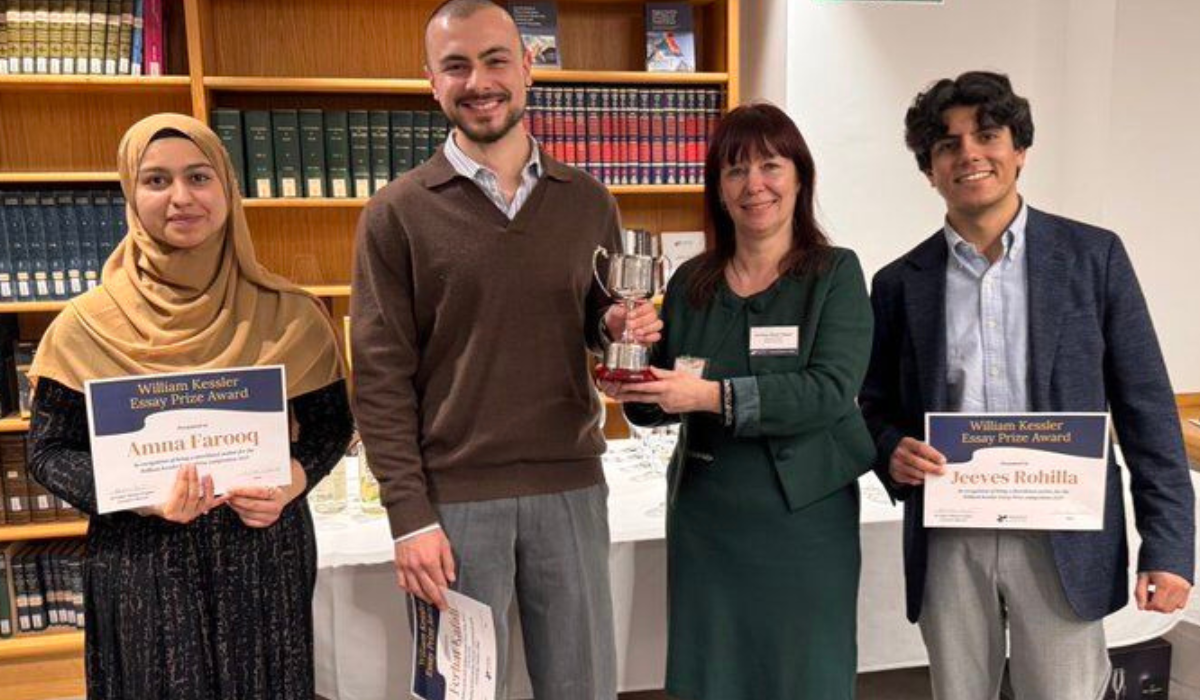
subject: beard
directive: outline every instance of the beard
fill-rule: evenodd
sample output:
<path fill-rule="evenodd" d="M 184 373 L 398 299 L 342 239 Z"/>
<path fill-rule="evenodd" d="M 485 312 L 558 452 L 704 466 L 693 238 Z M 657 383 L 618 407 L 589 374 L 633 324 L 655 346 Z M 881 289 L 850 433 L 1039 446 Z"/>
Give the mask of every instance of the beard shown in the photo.
<path fill-rule="evenodd" d="M 495 127 L 488 125 L 475 125 L 457 117 L 457 113 L 447 114 L 447 118 L 458 131 L 466 136 L 473 142 L 485 144 L 495 143 L 504 137 L 518 124 L 523 120 L 524 108 L 511 109 L 505 114 L 504 119 L 500 125 Z"/>

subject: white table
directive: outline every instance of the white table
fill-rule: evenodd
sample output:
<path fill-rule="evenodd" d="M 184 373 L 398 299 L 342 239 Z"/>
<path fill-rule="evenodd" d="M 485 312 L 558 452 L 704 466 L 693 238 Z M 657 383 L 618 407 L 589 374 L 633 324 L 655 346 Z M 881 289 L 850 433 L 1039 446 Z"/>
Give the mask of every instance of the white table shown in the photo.
<path fill-rule="evenodd" d="M 317 692 L 332 700 L 372 700 L 407 697 L 411 647 L 403 598 L 396 587 L 392 564 L 392 546 L 385 518 L 345 515 L 316 517 L 320 566 L 314 603 Z M 666 648 L 666 557 L 662 505 L 665 489 L 664 478 L 621 466 L 620 456 L 635 449 L 631 441 L 612 442 L 605 467 L 610 487 L 610 528 L 613 541 L 610 563 L 618 657 L 618 685 L 623 691 L 661 688 Z M 892 505 L 874 475 L 862 478 L 861 536 L 863 565 L 859 597 L 858 632 L 860 672 L 924 665 L 928 660 L 918 629 L 905 620 L 901 538 L 902 507 Z M 1181 617 L 1139 612 L 1132 604 L 1104 621 L 1110 646 L 1121 646 L 1152 638 L 1167 632 Z M 519 637 L 519 625 L 513 624 L 510 691 L 513 697 L 531 698 Z M 1130 553 L 1136 555 L 1138 540 L 1130 524 Z"/>

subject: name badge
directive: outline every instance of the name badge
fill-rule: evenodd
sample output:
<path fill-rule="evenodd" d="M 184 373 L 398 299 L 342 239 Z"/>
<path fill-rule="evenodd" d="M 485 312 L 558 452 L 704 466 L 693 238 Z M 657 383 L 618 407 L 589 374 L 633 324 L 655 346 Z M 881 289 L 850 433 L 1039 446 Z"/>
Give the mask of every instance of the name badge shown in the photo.
<path fill-rule="evenodd" d="M 750 333 L 750 356 L 782 356 L 797 355 L 799 348 L 799 331 L 798 326 L 764 326 L 760 327 L 752 327 Z"/>
<path fill-rule="evenodd" d="M 707 360 L 703 358 L 692 357 L 688 356 L 680 356 L 676 358 L 674 367 L 675 371 L 681 371 L 698 378 L 702 378 L 707 364 Z"/>

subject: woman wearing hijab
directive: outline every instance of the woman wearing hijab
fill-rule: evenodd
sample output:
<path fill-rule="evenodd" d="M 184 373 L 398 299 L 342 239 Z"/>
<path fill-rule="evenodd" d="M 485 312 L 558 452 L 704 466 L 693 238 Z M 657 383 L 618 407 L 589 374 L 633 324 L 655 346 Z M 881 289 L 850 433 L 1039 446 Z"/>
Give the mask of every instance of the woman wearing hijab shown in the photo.
<path fill-rule="evenodd" d="M 128 234 L 106 262 L 99 287 L 72 301 L 44 334 L 31 373 L 37 380 L 30 433 L 30 469 L 39 483 L 90 515 L 84 573 L 88 697 L 94 699 L 171 698 L 175 700 L 313 698 L 311 599 L 317 566 L 312 521 L 303 497 L 339 460 L 353 432 L 342 366 L 329 319 L 319 301 L 257 264 L 229 157 L 212 131 L 191 117 L 161 113 L 138 122 L 125 134 L 119 149 L 119 174 L 127 203 Z M 86 380 L 135 375 L 275 364 L 285 365 L 292 426 L 292 486 L 239 488 L 215 498 L 210 479 L 198 480 L 194 467 L 181 467 L 168 501 L 153 508 L 98 516 L 83 388 Z"/>

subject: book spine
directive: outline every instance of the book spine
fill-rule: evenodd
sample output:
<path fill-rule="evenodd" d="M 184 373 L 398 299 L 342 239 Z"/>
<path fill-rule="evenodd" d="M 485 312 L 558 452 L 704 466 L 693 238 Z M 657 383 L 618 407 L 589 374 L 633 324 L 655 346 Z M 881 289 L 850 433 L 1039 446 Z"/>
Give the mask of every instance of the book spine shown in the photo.
<path fill-rule="evenodd" d="M 46 52 L 49 65 L 48 70 L 49 74 L 62 74 L 63 44 L 63 21 L 62 17 L 64 0 L 49 0 L 48 21 L 48 35 Z"/>
<path fill-rule="evenodd" d="M 49 40 L 49 0 L 35 0 L 33 20 L 33 37 L 34 73 L 45 74 L 49 72 L 48 58 Z"/>
<path fill-rule="evenodd" d="M 13 589 L 14 606 L 16 611 L 16 632 L 29 632 L 33 630 L 30 613 L 30 595 L 28 587 L 28 579 L 26 575 L 26 563 L 24 553 L 14 548 L 9 548 L 9 558 Z"/>
<path fill-rule="evenodd" d="M 371 158 L 369 117 L 367 111 L 361 110 L 348 111 L 349 150 L 354 189 L 354 198 L 365 198 L 371 196 Z"/>
<path fill-rule="evenodd" d="M 80 252 L 82 274 L 84 291 L 90 290 L 96 287 L 98 283 L 101 261 L 97 242 L 94 212 L 91 197 L 85 190 L 73 194 L 73 206 L 76 223 L 76 229 L 77 242 Z"/>
<path fill-rule="evenodd" d="M 275 196 L 275 160 L 271 121 L 271 113 L 264 110 L 248 110 L 243 113 L 248 176 L 248 186 L 254 198 L 270 198 Z"/>
<path fill-rule="evenodd" d="M 571 109 L 574 115 L 574 134 L 573 139 L 577 166 L 586 170 L 589 166 L 587 133 L 588 133 L 585 87 L 570 88 L 570 101 Z"/>
<path fill-rule="evenodd" d="M 300 145 L 303 173 L 304 197 L 322 198 L 327 196 L 326 177 L 326 157 L 324 145 L 324 124 L 323 113 L 318 109 L 304 109 L 299 111 Z"/>
<path fill-rule="evenodd" d="M 64 0 L 60 15 L 61 32 L 62 74 L 76 74 L 76 34 L 77 0 Z"/>
<path fill-rule="evenodd" d="M 60 229 L 58 233 L 65 272 L 66 296 L 73 297 L 83 292 L 82 255 L 79 244 L 79 227 L 72 193 L 65 191 L 55 193 L 56 208 L 59 215 Z"/>
<path fill-rule="evenodd" d="M 73 583 L 72 588 L 72 603 L 76 613 L 76 629 L 85 629 L 85 613 L 83 573 L 83 563 L 84 543 L 76 542 L 73 547 L 70 563 L 71 579 Z"/>
<path fill-rule="evenodd" d="M 385 187 L 392 177 L 391 166 L 390 124 L 389 112 L 382 110 L 369 110 L 368 117 L 370 156 L 371 188 L 372 194 Z"/>
<path fill-rule="evenodd" d="M 10 524 L 30 523 L 31 519 L 29 500 L 29 487 L 27 479 L 25 461 L 21 454 L 23 450 L 18 437 L 11 435 L 0 436 L 0 467 L 3 471 L 4 487 L 6 499 L 5 504 L 7 520 Z"/>
<path fill-rule="evenodd" d="M 346 198 L 351 196 L 351 179 L 347 112 L 343 111 L 331 111 L 324 114 L 325 149 L 330 197 Z"/>
<path fill-rule="evenodd" d="M 289 109 L 276 109 L 271 112 L 273 135 L 277 192 L 280 198 L 293 198 L 302 196 L 301 173 L 301 162 L 298 111 Z"/>
<path fill-rule="evenodd" d="M 665 111 L 666 107 L 665 92 L 661 90 L 655 90 L 651 96 L 651 131 L 650 142 L 651 148 L 650 159 L 651 167 L 649 184 L 656 185 L 665 184 L 665 164 L 666 115 Z"/>
<path fill-rule="evenodd" d="M 429 158 L 438 152 L 443 146 L 449 136 L 450 127 L 449 122 L 445 114 L 439 111 L 430 112 L 430 135 Z"/>
<path fill-rule="evenodd" d="M 111 213 L 109 221 L 108 236 L 106 240 L 108 255 L 111 255 L 127 232 L 127 222 L 126 201 L 123 195 L 118 191 L 113 193 L 110 200 L 110 209 Z"/>
<path fill-rule="evenodd" d="M 26 231 L 26 254 L 28 258 L 33 287 L 33 299 L 40 301 L 50 299 L 50 289 L 49 267 L 46 255 L 44 219 L 37 192 L 27 192 L 22 194 L 22 207 L 24 211 Z"/>
<path fill-rule="evenodd" d="M 118 66 L 118 54 L 120 45 L 121 25 L 121 6 L 122 0 L 108 0 L 105 18 L 106 23 L 104 51 L 104 75 L 116 75 Z"/>
<path fill-rule="evenodd" d="M 33 300 L 33 288 L 26 243 L 25 222 L 25 211 L 19 194 L 14 192 L 3 193 L 3 206 L 6 211 L 7 241 L 12 270 L 14 289 L 14 296 L 17 301 Z"/>
<path fill-rule="evenodd" d="M 214 109 L 211 113 L 210 120 L 213 130 L 219 137 L 229 156 L 232 163 L 239 191 L 243 197 L 247 194 L 246 184 L 247 180 L 244 138 L 241 111 L 232 109 Z"/>
<path fill-rule="evenodd" d="M 27 588 L 29 592 L 29 603 L 31 626 L 32 631 L 41 631 L 47 628 L 47 620 L 45 602 L 45 586 L 39 564 L 38 557 L 45 545 L 36 545 L 24 555 L 27 557 L 25 570 Z"/>
<path fill-rule="evenodd" d="M 603 164 L 601 140 L 602 136 L 599 89 L 594 88 L 581 89 L 584 110 L 586 130 L 585 141 L 587 145 L 587 168 L 593 176 L 603 181 Z"/>
<path fill-rule="evenodd" d="M 55 192 L 43 192 L 38 197 L 43 223 L 43 241 L 49 277 L 50 298 L 56 300 L 64 300 L 68 298 L 66 275 L 66 264 L 63 247 L 63 224 L 57 204 Z"/>
<path fill-rule="evenodd" d="M 135 75 L 141 75 L 143 71 L 144 45 L 144 0 L 134 0 L 130 54 L 130 74 Z"/>
<path fill-rule="evenodd" d="M 534 85 L 528 90 L 526 116 L 528 120 L 528 129 L 530 134 L 541 144 L 543 148 L 549 151 L 549 146 L 545 130 L 545 115 L 543 103 L 544 89 Z"/>
<path fill-rule="evenodd" d="M 133 27 L 133 0 L 121 0 L 120 9 L 117 54 L 117 75 L 131 75 L 130 63 Z"/>
<path fill-rule="evenodd" d="M 664 151 L 663 178 L 664 184 L 679 184 L 680 134 L 678 119 L 679 109 L 679 94 L 675 89 L 664 90 L 665 111 L 662 116 L 664 124 Z"/>
<path fill-rule="evenodd" d="M 11 575 L 6 552 L 0 551 L 0 638 L 8 638 L 14 635 L 13 614 L 13 607 L 10 592 Z"/>
<path fill-rule="evenodd" d="M 16 300 L 13 274 L 12 257 L 8 242 L 8 216 L 16 216 L 15 212 L 9 213 L 7 207 L 3 205 L 4 195 L 0 192 L 0 302 L 11 302 Z"/>
<path fill-rule="evenodd" d="M 413 113 L 409 111 L 394 111 L 390 113 L 392 137 L 392 153 L 393 165 L 398 176 L 411 170 L 414 166 L 413 139 Z"/>
<path fill-rule="evenodd" d="M 91 10 L 89 18 L 89 74 L 99 75 L 104 73 L 104 62 L 105 34 L 107 26 L 107 20 L 106 16 L 108 0 L 90 0 Z"/>
<path fill-rule="evenodd" d="M 5 75 L 9 73 L 8 55 L 10 39 L 8 13 L 9 0 L 0 0 L 0 75 Z"/>
<path fill-rule="evenodd" d="M 7 31 L 4 50 L 0 50 L 0 62 L 4 63 L 8 74 L 20 74 L 20 52 L 19 13 L 19 0 L 6 0 L 6 5 L 3 9 L 5 14 Z"/>
<path fill-rule="evenodd" d="M 18 16 L 20 73 L 29 74 L 35 73 L 35 45 L 35 19 L 36 13 L 35 0 L 17 0 L 19 9 Z"/>
<path fill-rule="evenodd" d="M 76 0 L 75 9 L 74 36 L 74 74 L 90 74 L 90 29 L 92 0 Z"/>
<path fill-rule="evenodd" d="M 144 28 L 145 42 L 145 62 L 144 71 L 146 75 L 155 76 L 162 76 L 165 72 L 165 52 L 163 26 L 163 9 L 162 0 L 145 0 L 145 24 Z"/>
<path fill-rule="evenodd" d="M 8 523 L 5 505 L 5 494 L 3 473 L 0 471 L 0 525 L 4 525 Z M 0 586 L 2 586 L 4 580 L 2 576 L 0 576 Z"/>
<path fill-rule="evenodd" d="M 431 129 L 431 113 L 426 111 L 413 112 L 413 158 L 416 165 L 423 163 L 430 157 L 431 151 L 430 143 Z"/>
<path fill-rule="evenodd" d="M 611 88 L 604 88 L 601 92 L 601 141 L 602 181 L 606 184 L 615 184 L 617 180 L 617 153 L 619 140 L 618 123 L 614 118 L 615 108 L 615 90 Z"/>

